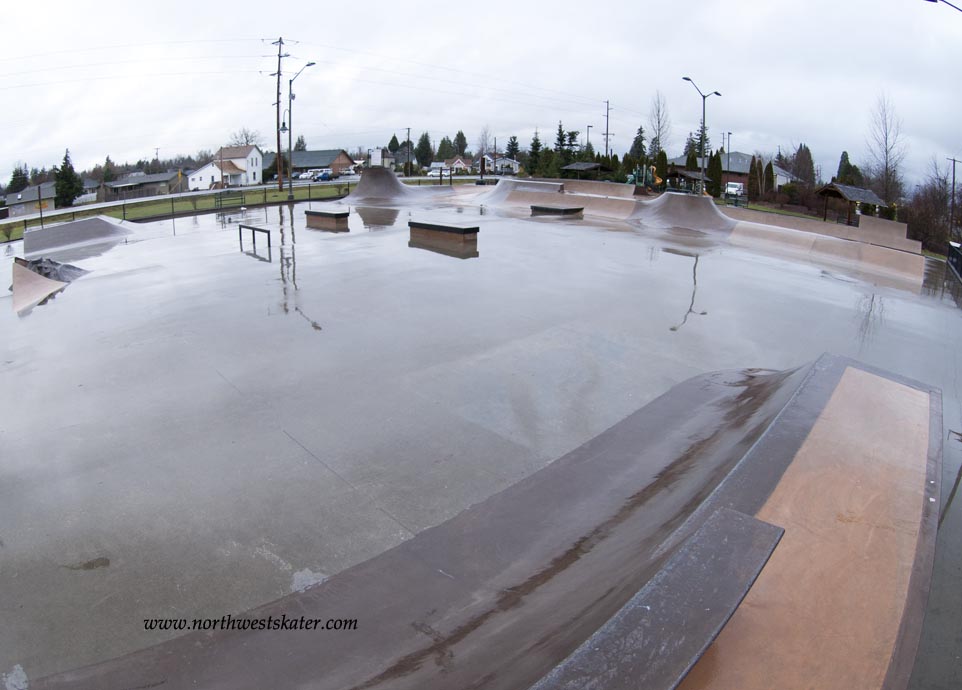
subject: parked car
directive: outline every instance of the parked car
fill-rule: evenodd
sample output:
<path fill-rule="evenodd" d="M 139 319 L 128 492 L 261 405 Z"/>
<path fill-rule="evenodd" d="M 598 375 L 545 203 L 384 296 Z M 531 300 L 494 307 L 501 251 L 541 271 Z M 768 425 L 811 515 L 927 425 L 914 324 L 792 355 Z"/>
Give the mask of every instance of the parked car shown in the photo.
<path fill-rule="evenodd" d="M 427 177 L 439 177 L 445 175 L 449 175 L 451 171 L 447 168 L 443 169 L 436 168 L 431 170 L 427 173 Z"/>
<path fill-rule="evenodd" d="M 308 171 L 298 175 L 297 179 L 303 179 L 307 180 L 312 179 L 314 173 L 310 172 L 312 171 Z"/>

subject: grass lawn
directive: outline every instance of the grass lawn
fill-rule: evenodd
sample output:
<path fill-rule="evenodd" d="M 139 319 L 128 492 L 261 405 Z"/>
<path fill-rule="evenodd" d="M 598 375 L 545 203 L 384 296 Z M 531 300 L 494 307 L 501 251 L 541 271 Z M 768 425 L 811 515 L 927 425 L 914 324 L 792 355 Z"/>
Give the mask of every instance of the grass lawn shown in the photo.
<path fill-rule="evenodd" d="M 105 208 L 86 208 L 82 206 L 43 215 L 45 223 L 56 223 L 103 215 L 119 219 L 136 220 L 168 217 L 172 214 L 188 214 L 220 210 L 216 203 L 217 191 L 210 194 L 143 201 L 134 200 Z M 227 190 L 233 196 L 222 208 L 228 210 L 242 206 L 251 206 L 285 202 L 288 198 L 287 187 L 282 191 L 275 189 L 237 190 Z M 295 201 L 320 200 L 337 196 L 348 192 L 351 186 L 348 182 L 344 184 L 295 186 L 293 190 Z M 0 243 L 22 239 L 25 224 L 23 220 L 11 220 L 0 223 Z M 40 218 L 32 218 L 26 221 L 26 227 L 40 227 Z M 240 194 L 242 199 L 237 199 L 233 194 Z"/>
<path fill-rule="evenodd" d="M 945 255 L 923 249 L 922 252 L 924 256 L 934 259 L 939 260 L 944 262 L 948 259 Z"/>

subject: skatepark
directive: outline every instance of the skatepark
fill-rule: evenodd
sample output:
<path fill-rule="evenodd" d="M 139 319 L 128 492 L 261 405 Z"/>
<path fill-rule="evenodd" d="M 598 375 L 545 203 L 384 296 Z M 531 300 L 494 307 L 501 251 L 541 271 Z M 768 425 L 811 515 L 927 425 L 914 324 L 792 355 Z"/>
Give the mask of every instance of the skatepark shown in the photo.
<path fill-rule="evenodd" d="M 107 221 L 35 231 L 1 249 L 0 277 L 14 288 L 2 298 L 0 512 L 0 582 L 5 600 L 0 673 L 39 688 L 155 687 L 478 688 L 906 688 L 917 659 L 935 660 L 948 623 L 932 610 L 953 610 L 952 570 L 962 519 L 953 503 L 962 455 L 950 434 L 961 414 L 956 346 L 962 336 L 956 277 L 897 237 L 855 238 L 722 211 L 708 197 L 639 194 L 633 186 L 577 181 L 504 180 L 495 185 L 408 187 L 387 171 L 371 169 L 349 197 L 139 224 Z M 224 616 L 357 618 L 358 632 L 147 631 L 144 619 Z M 42 257 L 81 270 L 47 278 L 18 263 Z"/>

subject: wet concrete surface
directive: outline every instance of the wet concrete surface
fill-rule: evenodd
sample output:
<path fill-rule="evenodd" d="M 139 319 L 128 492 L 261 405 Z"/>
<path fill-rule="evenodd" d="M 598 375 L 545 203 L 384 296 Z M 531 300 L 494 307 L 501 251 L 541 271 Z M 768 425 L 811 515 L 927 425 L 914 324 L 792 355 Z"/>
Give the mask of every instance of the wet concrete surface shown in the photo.
<path fill-rule="evenodd" d="M 921 293 L 907 286 L 730 247 L 710 235 L 596 220 L 526 220 L 511 211 L 448 206 L 431 204 L 351 212 L 348 234 L 305 229 L 302 204 L 296 205 L 293 229 L 287 207 L 230 213 L 231 220 L 269 228 L 274 232 L 269 261 L 258 261 L 239 250 L 236 225 L 213 215 L 131 228 L 129 241 L 93 257 L 50 256 L 91 271 L 54 300 L 19 318 L 0 296 L 0 448 L 0 616 L 0 674 L 19 666 L 32 678 L 125 654 L 171 637 L 142 630 L 144 617 L 217 617 L 259 606 L 372 557 L 505 488 L 587 441 L 685 379 L 709 371 L 755 367 L 779 370 L 800 366 L 829 350 L 943 388 L 946 431 L 961 430 L 957 347 L 962 330 L 955 288 L 933 261 Z M 956 687 L 960 678 L 961 516 L 950 496 L 960 469 L 960 444 L 950 436 L 945 445 L 942 522 L 932 597 L 914 687 Z M 467 261 L 407 246 L 409 220 L 481 225 L 477 258 Z"/>

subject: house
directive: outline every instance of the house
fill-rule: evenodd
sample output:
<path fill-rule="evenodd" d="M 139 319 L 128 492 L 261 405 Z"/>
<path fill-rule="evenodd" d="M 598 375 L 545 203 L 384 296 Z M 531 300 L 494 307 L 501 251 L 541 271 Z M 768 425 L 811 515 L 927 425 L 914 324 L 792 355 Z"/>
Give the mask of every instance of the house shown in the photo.
<path fill-rule="evenodd" d="M 416 171 L 420 169 L 414 150 L 414 146 L 409 146 L 405 143 L 395 152 L 394 157 L 396 166 L 404 166 L 408 161 L 412 165 L 412 170 Z"/>
<path fill-rule="evenodd" d="M 368 167 L 381 167 L 393 169 L 395 164 L 395 156 L 387 147 L 380 147 L 369 150 Z"/>
<path fill-rule="evenodd" d="M 480 161 L 484 159 L 485 172 L 492 174 L 502 174 L 506 173 L 513 174 L 517 174 L 520 170 L 521 166 L 519 162 L 496 153 L 490 154 L 487 153 L 473 163 L 476 170 L 480 171 Z"/>
<path fill-rule="evenodd" d="M 742 152 L 733 151 L 722 153 L 721 158 L 723 173 L 721 182 L 722 186 L 730 182 L 740 182 L 747 185 L 752 155 Z M 767 165 L 769 161 L 773 162 L 773 169 L 776 179 L 776 188 L 780 188 L 782 185 L 798 181 L 797 177 L 774 163 L 771 158 L 762 158 L 762 164 Z M 686 157 L 683 155 L 669 160 L 669 165 L 679 169 L 684 169 L 686 164 Z M 697 157 L 699 172 L 702 161 L 701 157 Z M 705 163 L 706 172 L 708 167 L 708 160 L 706 156 Z"/>
<path fill-rule="evenodd" d="M 474 165 L 474 161 L 472 158 L 460 156 L 458 156 L 445 160 L 444 163 L 445 167 L 451 169 L 456 173 L 465 173 L 470 172 Z"/>
<path fill-rule="evenodd" d="M 263 170 L 268 167 L 265 154 L 255 145 L 221 147 L 215 154 L 211 162 L 190 174 L 188 186 L 191 191 L 209 189 L 214 185 L 235 186 L 257 185 L 263 183 Z"/>
<path fill-rule="evenodd" d="M 153 174 L 148 174 L 141 172 L 133 172 L 117 180 L 105 183 L 100 188 L 97 195 L 97 202 L 105 202 L 162 195 L 187 191 L 186 178 L 180 170 Z"/>
<path fill-rule="evenodd" d="M 353 169 L 354 162 L 350 155 L 342 149 L 332 149 L 328 150 L 292 151 L 292 168 L 295 176 L 308 171 L 329 168 L 337 175 Z M 272 153 L 264 154 L 263 163 L 264 169 L 273 171 L 276 155 Z M 285 178 L 289 172 L 285 169 Z"/>
<path fill-rule="evenodd" d="M 55 182 L 51 181 L 28 187 L 20 192 L 5 194 L 6 205 L 10 217 L 20 216 L 53 210 L 55 206 Z"/>

